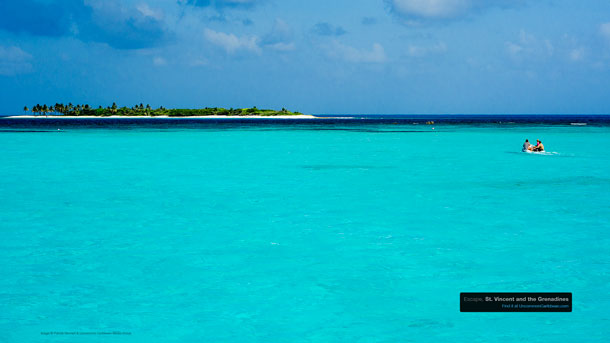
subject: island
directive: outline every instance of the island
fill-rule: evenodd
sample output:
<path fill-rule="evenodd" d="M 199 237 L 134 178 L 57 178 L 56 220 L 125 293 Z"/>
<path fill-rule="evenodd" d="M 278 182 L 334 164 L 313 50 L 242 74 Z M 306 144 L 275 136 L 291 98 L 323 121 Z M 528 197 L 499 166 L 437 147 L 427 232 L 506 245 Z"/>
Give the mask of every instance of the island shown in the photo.
<path fill-rule="evenodd" d="M 230 108 L 208 107 L 196 109 L 169 109 L 162 106 L 157 108 L 153 108 L 149 105 L 145 105 L 141 103 L 131 107 L 119 107 L 115 102 L 110 106 L 104 107 L 100 106 L 95 108 L 87 104 L 80 104 L 74 105 L 70 103 L 66 105 L 57 102 L 55 105 L 43 105 L 37 104 L 30 109 L 27 105 L 24 108 L 24 115 L 16 116 L 11 116 L 14 118 L 20 117 L 25 118 L 46 118 L 50 117 L 55 118 L 117 118 L 122 117 L 135 118 L 152 118 L 156 117 L 175 118 L 224 118 L 228 117 L 271 118 L 316 118 L 311 115 L 306 115 L 302 113 L 289 111 L 283 107 L 281 110 L 259 109 L 255 106 L 251 108 Z M 29 112 L 33 113 L 30 115 L 26 114 Z"/>

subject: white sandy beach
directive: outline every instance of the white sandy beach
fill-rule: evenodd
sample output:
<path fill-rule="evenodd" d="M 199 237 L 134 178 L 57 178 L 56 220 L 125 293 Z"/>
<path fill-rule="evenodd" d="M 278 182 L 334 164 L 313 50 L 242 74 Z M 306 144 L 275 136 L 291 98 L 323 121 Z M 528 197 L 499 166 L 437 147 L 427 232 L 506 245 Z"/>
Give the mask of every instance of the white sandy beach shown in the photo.
<path fill-rule="evenodd" d="M 159 116 L 62 116 L 44 116 L 22 115 L 15 116 L 0 117 L 1 118 L 8 118 L 15 119 L 19 118 L 26 119 L 56 119 L 54 118 L 63 119 L 149 119 L 160 118 L 183 119 L 252 119 L 310 119 L 321 118 L 310 115 L 299 115 L 277 116 L 191 116 L 181 117 Z"/>

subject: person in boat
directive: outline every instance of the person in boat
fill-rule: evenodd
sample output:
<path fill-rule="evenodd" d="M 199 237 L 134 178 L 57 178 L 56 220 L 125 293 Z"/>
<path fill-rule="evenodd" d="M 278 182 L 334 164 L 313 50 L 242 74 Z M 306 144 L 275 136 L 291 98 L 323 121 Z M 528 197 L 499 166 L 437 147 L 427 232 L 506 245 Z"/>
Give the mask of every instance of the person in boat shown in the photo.
<path fill-rule="evenodd" d="M 533 151 L 539 152 L 543 152 L 544 150 L 544 146 L 540 140 L 537 140 L 537 144 L 533 149 Z"/>
<path fill-rule="evenodd" d="M 523 145 L 522 152 L 525 152 L 532 149 L 532 145 L 530 144 L 528 139 L 526 139 Z"/>

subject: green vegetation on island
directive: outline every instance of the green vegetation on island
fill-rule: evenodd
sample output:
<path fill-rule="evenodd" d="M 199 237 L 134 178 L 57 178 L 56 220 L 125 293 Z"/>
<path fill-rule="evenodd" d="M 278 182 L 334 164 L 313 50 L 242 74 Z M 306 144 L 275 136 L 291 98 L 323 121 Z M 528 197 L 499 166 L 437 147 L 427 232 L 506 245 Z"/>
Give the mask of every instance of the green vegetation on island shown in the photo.
<path fill-rule="evenodd" d="M 148 116 L 153 117 L 157 116 L 180 117 L 209 116 L 279 116 L 302 115 L 302 113 L 289 111 L 284 108 L 279 111 L 267 109 L 258 109 L 257 107 L 247 108 L 229 109 L 214 107 L 215 108 L 189 109 L 168 109 L 164 107 L 153 108 L 149 105 L 145 106 L 141 103 L 132 107 L 119 107 L 114 102 L 112 106 L 93 108 L 87 104 L 79 105 L 81 104 L 74 105 L 70 103 L 66 105 L 57 102 L 55 105 L 43 105 L 37 104 L 30 109 L 25 105 L 24 112 L 30 111 L 35 115 L 45 116 L 52 115 L 77 116 L 97 116 L 101 117 L 110 116 Z"/>

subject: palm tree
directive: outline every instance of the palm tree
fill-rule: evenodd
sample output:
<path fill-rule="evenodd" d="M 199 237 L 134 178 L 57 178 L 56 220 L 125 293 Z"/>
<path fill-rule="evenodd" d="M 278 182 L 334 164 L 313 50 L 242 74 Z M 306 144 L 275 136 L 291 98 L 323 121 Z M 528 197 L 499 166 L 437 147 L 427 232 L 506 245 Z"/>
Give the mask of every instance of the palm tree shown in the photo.
<path fill-rule="evenodd" d="M 23 111 L 24 109 L 24 114 L 28 112 L 29 110 L 30 109 L 26 106 L 24 106 L 24 107 Z"/>
<path fill-rule="evenodd" d="M 48 108 L 49 107 L 45 104 L 44 106 L 43 104 L 42 111 L 45 115 L 45 117 L 47 116 Z"/>

